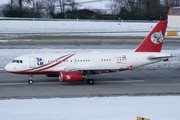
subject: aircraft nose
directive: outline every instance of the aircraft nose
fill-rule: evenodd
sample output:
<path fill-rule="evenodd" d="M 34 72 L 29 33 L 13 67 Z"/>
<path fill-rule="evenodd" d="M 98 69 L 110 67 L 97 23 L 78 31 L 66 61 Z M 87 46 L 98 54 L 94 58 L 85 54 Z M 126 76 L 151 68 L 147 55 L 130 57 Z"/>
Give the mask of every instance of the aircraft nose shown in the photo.
<path fill-rule="evenodd" d="M 11 64 L 7 64 L 5 67 L 5 70 L 9 72 L 14 70 L 15 69 L 12 65 L 11 67 Z"/>
<path fill-rule="evenodd" d="M 5 67 L 5 71 L 9 71 L 10 69 L 10 67 L 8 63 Z"/>

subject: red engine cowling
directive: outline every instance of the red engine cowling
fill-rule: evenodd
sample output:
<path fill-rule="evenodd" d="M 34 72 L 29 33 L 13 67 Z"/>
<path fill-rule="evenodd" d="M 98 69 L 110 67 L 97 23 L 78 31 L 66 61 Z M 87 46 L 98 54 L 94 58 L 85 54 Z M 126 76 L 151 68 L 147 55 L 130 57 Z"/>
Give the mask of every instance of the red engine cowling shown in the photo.
<path fill-rule="evenodd" d="M 82 81 L 83 80 L 83 76 L 82 73 L 78 72 L 60 72 L 59 76 L 59 80 L 62 82 L 75 82 Z"/>

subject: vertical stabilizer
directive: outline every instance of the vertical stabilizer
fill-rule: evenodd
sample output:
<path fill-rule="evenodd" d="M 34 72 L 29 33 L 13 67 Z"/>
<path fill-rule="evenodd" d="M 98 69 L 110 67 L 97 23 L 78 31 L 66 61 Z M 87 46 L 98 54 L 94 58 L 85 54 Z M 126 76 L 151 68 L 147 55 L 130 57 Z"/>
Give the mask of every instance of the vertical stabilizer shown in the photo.
<path fill-rule="evenodd" d="M 144 39 L 140 44 L 135 50 L 134 52 L 161 52 L 162 47 L 164 39 L 164 36 L 166 31 L 167 23 L 169 21 L 159 21 L 156 25 L 151 31 Z"/>

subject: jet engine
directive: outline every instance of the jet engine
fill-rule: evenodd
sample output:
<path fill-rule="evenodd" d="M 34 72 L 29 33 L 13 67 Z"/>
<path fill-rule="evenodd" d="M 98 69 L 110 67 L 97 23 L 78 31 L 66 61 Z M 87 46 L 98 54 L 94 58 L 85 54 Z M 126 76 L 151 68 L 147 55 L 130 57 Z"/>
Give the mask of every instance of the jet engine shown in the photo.
<path fill-rule="evenodd" d="M 78 82 L 83 80 L 83 74 L 79 72 L 60 72 L 59 77 L 59 81 L 64 82 Z"/>

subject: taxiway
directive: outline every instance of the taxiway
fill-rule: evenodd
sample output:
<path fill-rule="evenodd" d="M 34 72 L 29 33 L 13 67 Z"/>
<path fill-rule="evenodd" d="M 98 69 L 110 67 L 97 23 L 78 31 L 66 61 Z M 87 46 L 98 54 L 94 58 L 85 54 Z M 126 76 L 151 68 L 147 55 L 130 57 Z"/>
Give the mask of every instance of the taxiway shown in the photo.
<path fill-rule="evenodd" d="M 91 96 L 108 96 L 131 95 L 157 95 L 176 94 L 180 94 L 180 70 L 176 69 L 167 69 L 161 70 L 163 69 L 149 70 L 145 69 L 141 70 L 140 69 L 136 69 L 132 71 L 127 71 L 114 73 L 110 74 L 104 74 L 92 76 L 95 81 L 95 85 L 89 85 L 85 82 L 69 83 L 65 83 L 59 82 L 58 78 L 48 78 L 43 75 L 38 76 L 34 76 L 34 84 L 30 85 L 27 83 L 28 79 L 28 75 L 16 75 L 4 72 L 0 73 L 1 78 L 0 81 L 0 99 L 17 98 L 43 98 L 66 97 L 83 97 L 88 95 Z"/>

